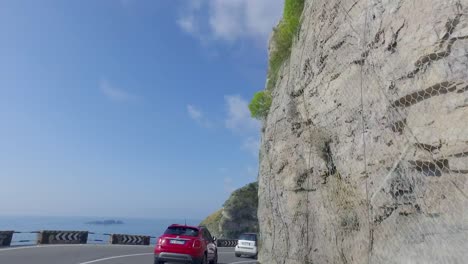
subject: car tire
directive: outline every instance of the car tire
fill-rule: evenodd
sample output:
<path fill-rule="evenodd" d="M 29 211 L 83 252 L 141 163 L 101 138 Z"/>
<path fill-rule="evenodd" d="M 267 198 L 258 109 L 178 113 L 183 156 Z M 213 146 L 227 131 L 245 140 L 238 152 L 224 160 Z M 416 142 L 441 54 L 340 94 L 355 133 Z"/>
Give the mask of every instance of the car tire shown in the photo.
<path fill-rule="evenodd" d="M 210 261 L 210 264 L 218 264 L 218 255 L 216 252 L 214 259 Z"/>
<path fill-rule="evenodd" d="M 237 253 L 235 253 L 236 258 L 237 257 L 241 257 L 241 254 Z"/>
<path fill-rule="evenodd" d="M 202 259 L 194 260 L 191 262 L 194 264 L 208 264 L 207 255 L 205 254 Z"/>

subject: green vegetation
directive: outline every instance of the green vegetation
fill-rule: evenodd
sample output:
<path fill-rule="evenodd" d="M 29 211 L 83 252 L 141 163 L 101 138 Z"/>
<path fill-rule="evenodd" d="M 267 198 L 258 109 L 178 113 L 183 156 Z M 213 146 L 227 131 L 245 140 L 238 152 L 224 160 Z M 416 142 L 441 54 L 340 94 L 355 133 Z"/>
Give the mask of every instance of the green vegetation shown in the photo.
<path fill-rule="evenodd" d="M 229 198 L 224 204 L 224 208 L 207 217 L 201 224 L 207 227 L 213 235 L 219 238 L 226 238 L 233 239 L 238 237 L 241 233 L 248 232 L 259 232 L 257 213 L 258 205 L 258 183 L 256 182 L 247 185 L 233 192 Z"/>
<path fill-rule="evenodd" d="M 360 207 L 362 211 L 362 207 L 358 204 L 359 200 L 357 193 L 356 188 L 348 183 L 343 179 L 339 173 L 335 173 L 334 175 L 330 175 L 327 180 L 327 187 L 329 188 L 327 194 L 328 198 L 326 199 L 331 202 L 330 204 L 332 209 L 336 211 L 341 228 L 346 232 L 358 231 L 360 229 L 360 225 L 358 215 L 358 211 Z"/>
<path fill-rule="evenodd" d="M 220 227 L 220 223 L 222 216 L 222 208 L 206 218 L 205 220 L 200 223 L 200 225 L 205 226 L 206 226 L 212 235 L 216 237 L 220 237 L 222 233 L 221 232 Z"/>
<path fill-rule="evenodd" d="M 236 213 L 236 216 L 241 217 L 252 217 L 256 218 L 256 211 L 258 204 L 258 182 L 254 182 L 234 191 L 229 198 L 224 204 L 224 210 L 231 212 Z M 242 211 L 247 208 L 251 208 L 256 210 L 249 211 Z M 238 213 L 245 213 L 245 215 L 241 215 Z"/>
<path fill-rule="evenodd" d="M 291 54 L 291 49 L 294 37 L 298 32 L 300 25 L 300 19 L 304 6 L 305 0 L 285 0 L 285 3 L 283 13 L 283 17 L 277 27 L 273 29 L 272 44 L 273 48 L 271 51 L 269 62 L 269 67 L 267 76 L 268 80 L 266 89 L 269 95 L 260 95 L 265 98 L 269 96 L 270 104 L 257 104 L 260 96 L 256 96 L 260 93 L 256 93 L 249 107 L 251 111 L 252 116 L 259 119 L 266 117 L 271 104 L 271 92 L 276 85 L 278 79 L 278 75 L 281 67 Z M 251 105 L 262 105 L 260 109 L 254 107 L 252 109 Z"/>
<path fill-rule="evenodd" d="M 222 218 L 220 223 L 224 237 L 231 238 L 236 238 L 241 234 L 245 232 L 258 232 L 258 220 L 257 216 L 258 202 L 258 181 L 247 185 L 233 192 L 229 198 L 224 204 L 224 215 L 227 216 Z"/>
<path fill-rule="evenodd" d="M 275 86 L 277 81 L 280 68 L 285 61 L 289 58 L 294 37 L 299 29 L 300 23 L 300 19 L 304 6 L 304 0 L 285 0 L 285 4 L 283 14 L 283 18 L 275 29 L 273 35 L 274 49 L 270 55 L 269 65 L 267 90 L 272 90 Z"/>
<path fill-rule="evenodd" d="M 251 116 L 257 119 L 262 119 L 266 117 L 270 108 L 272 101 L 271 93 L 268 91 L 262 91 L 255 93 L 255 94 L 249 105 L 250 113 L 251 111 Z"/>

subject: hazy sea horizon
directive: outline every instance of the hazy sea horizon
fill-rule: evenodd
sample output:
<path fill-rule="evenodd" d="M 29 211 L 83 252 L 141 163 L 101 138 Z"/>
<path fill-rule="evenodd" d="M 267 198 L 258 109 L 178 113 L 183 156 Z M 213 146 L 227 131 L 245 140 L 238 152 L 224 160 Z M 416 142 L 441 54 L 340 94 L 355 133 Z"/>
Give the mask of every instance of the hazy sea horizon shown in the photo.
<path fill-rule="evenodd" d="M 95 234 L 89 234 L 88 243 L 107 243 L 110 237 L 103 234 L 119 234 L 142 235 L 157 237 L 162 234 L 168 225 L 176 223 L 181 224 L 185 224 L 185 219 L 152 219 L 136 218 L 114 217 L 72 217 L 68 216 L 64 217 L 56 216 L 0 216 L 0 231 L 5 231 L 10 230 L 18 232 L 26 232 L 14 235 L 12 245 L 20 245 L 35 244 L 36 234 L 30 232 L 45 230 L 80 231 L 88 231 Z M 87 222 L 96 221 L 102 221 L 104 220 L 120 220 L 124 222 L 123 224 L 102 225 L 94 224 L 86 224 Z M 197 225 L 202 221 L 197 219 L 186 219 L 188 225 Z M 28 240 L 30 241 L 20 243 L 21 240 Z M 104 240 L 102 242 L 94 240 Z M 154 243 L 154 238 L 151 242 Z"/>

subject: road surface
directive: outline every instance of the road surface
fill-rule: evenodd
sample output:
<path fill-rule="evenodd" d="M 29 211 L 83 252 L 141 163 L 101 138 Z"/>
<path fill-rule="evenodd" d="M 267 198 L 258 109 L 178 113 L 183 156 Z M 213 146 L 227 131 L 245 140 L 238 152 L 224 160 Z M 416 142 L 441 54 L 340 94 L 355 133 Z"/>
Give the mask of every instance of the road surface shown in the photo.
<path fill-rule="evenodd" d="M 98 245 L 52 245 L 48 246 L 15 247 L 9 248 L 0 248 L 0 263 L 3 264 L 153 264 L 153 247 L 143 246 Z M 256 261 L 248 258 L 240 258 L 234 257 L 234 248 L 219 248 L 218 254 L 219 258 L 219 264 L 249 264 L 257 263 Z"/>

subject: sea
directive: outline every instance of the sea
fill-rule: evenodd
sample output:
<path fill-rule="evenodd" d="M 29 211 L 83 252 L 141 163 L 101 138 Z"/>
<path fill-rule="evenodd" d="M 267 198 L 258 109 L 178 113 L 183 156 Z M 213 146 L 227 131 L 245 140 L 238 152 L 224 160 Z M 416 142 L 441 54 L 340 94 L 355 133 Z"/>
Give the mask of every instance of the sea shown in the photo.
<path fill-rule="evenodd" d="M 89 217 L 59 217 L 37 216 L 0 216 L 0 231 L 16 231 L 13 237 L 12 246 L 25 245 L 32 245 L 36 243 L 38 231 L 45 230 L 74 231 L 89 231 L 88 240 L 88 244 L 104 244 L 109 242 L 109 234 L 120 234 L 139 235 L 152 236 L 151 243 L 155 244 L 155 238 L 161 235 L 170 224 L 179 224 L 198 225 L 201 220 L 195 219 L 148 219 L 126 218 L 111 218 Z M 106 220 L 120 220 L 124 224 L 113 224 L 109 225 L 95 224 L 87 224 L 88 222 L 97 221 L 104 221 Z"/>

